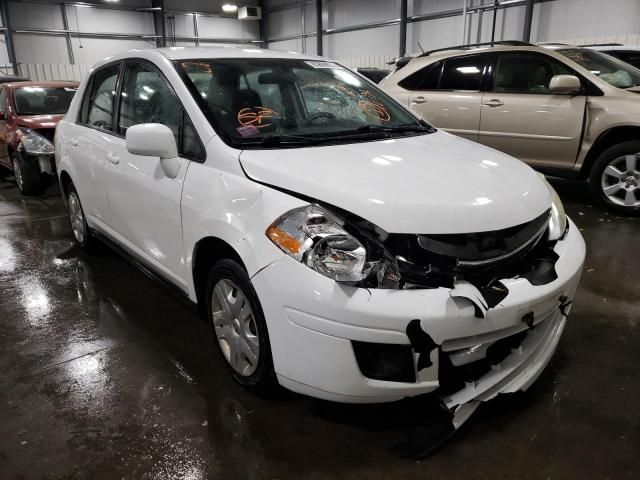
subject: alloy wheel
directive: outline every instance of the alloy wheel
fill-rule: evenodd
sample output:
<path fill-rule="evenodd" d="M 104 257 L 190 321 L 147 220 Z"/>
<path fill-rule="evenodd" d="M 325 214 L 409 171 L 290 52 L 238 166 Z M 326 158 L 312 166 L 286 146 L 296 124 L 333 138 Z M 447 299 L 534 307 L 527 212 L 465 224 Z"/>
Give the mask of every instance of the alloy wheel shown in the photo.
<path fill-rule="evenodd" d="M 640 154 L 629 154 L 617 158 L 611 161 L 603 171 L 601 179 L 601 188 L 608 200 L 617 205 L 628 207 L 636 207 L 640 206 L 640 163 L 639 158 Z"/>
<path fill-rule="evenodd" d="M 78 243 L 82 244 L 86 235 L 84 218 L 81 206 L 78 198 L 76 192 L 70 192 L 68 199 L 68 206 L 69 216 L 74 236 Z"/>
<path fill-rule="evenodd" d="M 224 357 L 236 373 L 246 377 L 251 375 L 255 372 L 258 365 L 260 352 L 258 333 L 255 316 L 248 300 L 240 288 L 232 281 L 228 279 L 223 279 L 218 281 L 213 290 L 211 303 L 213 324 L 218 342 Z"/>

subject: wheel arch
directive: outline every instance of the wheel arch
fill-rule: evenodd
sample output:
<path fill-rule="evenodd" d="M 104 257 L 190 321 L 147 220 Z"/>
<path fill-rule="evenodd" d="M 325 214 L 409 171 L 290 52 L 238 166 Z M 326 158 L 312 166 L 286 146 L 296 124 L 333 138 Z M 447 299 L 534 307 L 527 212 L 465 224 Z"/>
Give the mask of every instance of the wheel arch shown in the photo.
<path fill-rule="evenodd" d="M 640 126 L 615 126 L 601 133 L 591 147 L 586 156 L 580 171 L 582 178 L 588 178 L 592 167 L 597 159 L 604 151 L 613 146 L 627 141 L 640 140 Z"/>
<path fill-rule="evenodd" d="M 73 184 L 73 182 L 70 175 L 69 174 L 66 170 L 62 170 L 59 174 L 59 181 L 63 200 L 66 204 L 67 200 L 66 193 L 69 186 L 69 185 Z"/>
<path fill-rule="evenodd" d="M 192 256 L 192 273 L 197 304 L 200 311 L 204 313 L 204 308 L 206 304 L 205 297 L 207 280 L 211 266 L 220 259 L 230 259 L 239 263 L 246 272 L 247 268 L 240 255 L 234 247 L 224 240 L 218 237 L 209 236 L 201 239 L 194 245 Z"/>

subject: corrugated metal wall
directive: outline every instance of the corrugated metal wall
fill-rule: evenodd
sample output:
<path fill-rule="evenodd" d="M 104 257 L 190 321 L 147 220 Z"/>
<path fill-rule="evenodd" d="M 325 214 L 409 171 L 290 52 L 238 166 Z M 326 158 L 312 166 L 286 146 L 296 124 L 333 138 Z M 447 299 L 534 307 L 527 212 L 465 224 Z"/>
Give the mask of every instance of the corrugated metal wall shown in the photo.
<path fill-rule="evenodd" d="M 90 69 L 90 65 L 82 65 L 76 64 L 72 65 L 66 64 L 19 64 L 19 75 L 23 76 L 35 81 L 65 80 L 76 81 L 80 82 L 86 75 Z"/>

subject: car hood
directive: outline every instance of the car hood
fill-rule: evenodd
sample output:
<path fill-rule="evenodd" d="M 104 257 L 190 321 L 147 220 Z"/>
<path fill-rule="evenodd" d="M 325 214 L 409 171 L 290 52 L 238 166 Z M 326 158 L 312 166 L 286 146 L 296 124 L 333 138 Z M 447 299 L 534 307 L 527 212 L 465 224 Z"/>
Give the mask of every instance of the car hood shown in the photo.
<path fill-rule="evenodd" d="M 19 126 L 25 127 L 33 129 L 50 128 L 55 128 L 65 115 L 62 114 L 57 114 L 53 115 L 39 115 L 25 116 L 17 117 L 16 124 Z"/>
<path fill-rule="evenodd" d="M 312 198 L 358 215 L 390 233 L 466 233 L 499 230 L 531 221 L 550 208 L 551 200 L 549 191 L 537 173 L 517 159 L 470 141 L 440 131 L 432 134 L 351 144 L 288 149 L 246 150 L 241 153 L 240 161 L 245 172 L 253 180 Z"/>

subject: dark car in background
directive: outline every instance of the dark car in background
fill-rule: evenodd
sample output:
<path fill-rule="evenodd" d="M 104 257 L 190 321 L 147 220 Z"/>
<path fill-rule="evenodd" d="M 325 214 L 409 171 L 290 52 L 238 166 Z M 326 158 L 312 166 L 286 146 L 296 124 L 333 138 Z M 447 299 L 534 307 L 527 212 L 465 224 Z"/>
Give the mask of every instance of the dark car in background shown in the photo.
<path fill-rule="evenodd" d="M 355 70 L 368 79 L 377 84 L 390 74 L 390 70 L 374 67 L 359 67 Z"/>
<path fill-rule="evenodd" d="M 67 111 L 78 86 L 77 82 L 21 82 L 0 84 L 0 165 L 14 171 L 17 186 L 22 194 L 31 195 L 40 193 L 42 189 L 55 174 L 54 148 L 53 143 L 56 126 Z"/>

